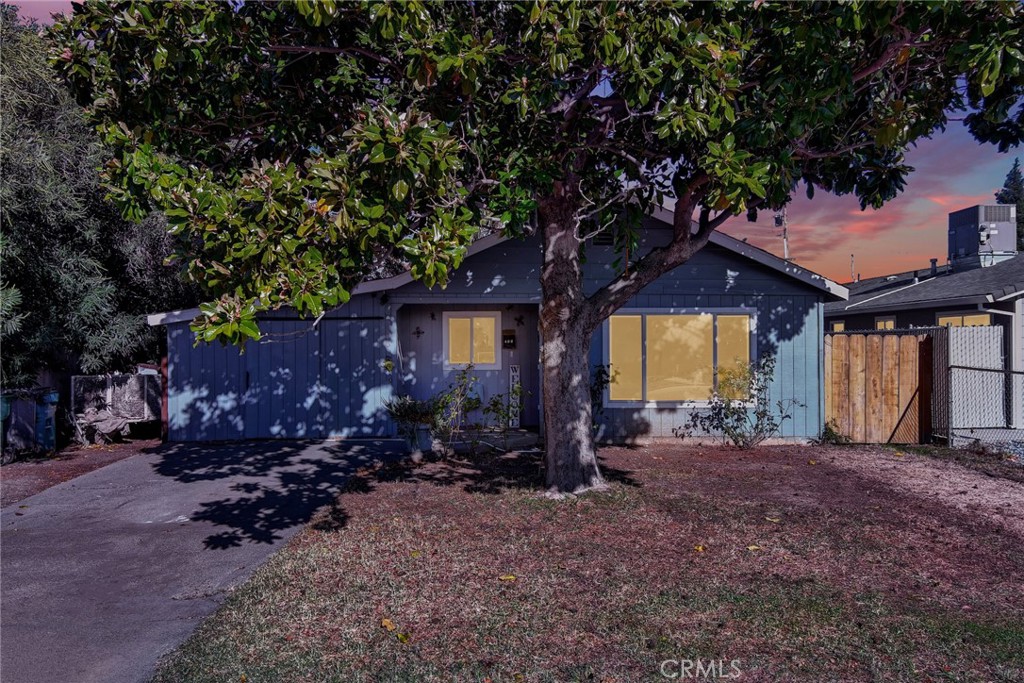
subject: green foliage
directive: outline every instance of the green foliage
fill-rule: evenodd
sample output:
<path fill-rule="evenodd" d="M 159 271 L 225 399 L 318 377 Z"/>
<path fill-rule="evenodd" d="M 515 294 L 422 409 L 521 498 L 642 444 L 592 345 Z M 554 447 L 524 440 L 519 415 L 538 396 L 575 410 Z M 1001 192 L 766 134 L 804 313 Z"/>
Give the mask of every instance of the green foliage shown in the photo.
<path fill-rule="evenodd" d="M 737 371 L 720 373 L 718 390 L 710 392 L 708 408 L 694 408 L 686 425 L 672 429 L 674 434 L 681 439 L 689 438 L 695 431 L 714 436 L 724 436 L 737 447 L 745 449 L 752 448 L 764 441 L 779 434 L 785 420 L 791 419 L 791 411 L 800 404 L 794 400 L 779 400 L 772 402 L 768 396 L 776 364 L 775 355 L 766 354 Z"/>
<path fill-rule="evenodd" d="M 475 390 L 477 380 L 473 373 L 473 365 L 469 364 L 455 373 L 454 381 L 443 391 L 433 398 L 435 410 L 432 434 L 438 439 L 446 443 L 450 451 L 453 440 L 462 428 L 468 414 L 481 408 L 482 402 Z"/>
<path fill-rule="evenodd" d="M 653 3 L 448 3 L 413 1 L 403 3 L 113 2 L 76 5 L 74 15 L 54 26 L 52 59 L 113 149 L 104 179 L 126 215 L 137 217 L 154 208 L 165 209 L 179 242 L 178 262 L 216 303 L 204 311 L 195 328 L 205 337 L 241 341 L 259 333 L 251 322 L 260 311 L 290 305 L 311 316 L 346 299 L 352 287 L 383 258 L 396 259 L 429 284 L 445 284 L 480 225 L 493 223 L 512 236 L 528 231 L 543 197 L 559 196 L 569 203 L 562 224 L 580 236 L 625 214 L 633 228 L 648 207 L 677 199 L 685 213 L 724 217 L 755 207 L 782 207 L 798 183 L 839 194 L 854 193 L 864 206 L 878 207 L 904 189 L 906 147 L 962 114 L 975 137 L 1005 149 L 1022 139 L 1022 12 L 1018 3 L 801 3 L 669 2 Z M 689 253 L 684 250 L 667 259 L 655 254 L 647 273 L 672 268 Z M 617 241 L 624 250 L 637 242 L 627 228 Z M 618 264 L 619 278 L 631 270 L 628 256 Z M 604 317 L 620 302 L 614 301 L 593 314 Z"/>
<path fill-rule="evenodd" d="M 1015 158 L 1014 163 L 1006 177 L 1003 187 L 995 193 L 995 198 L 998 204 L 1012 204 L 1016 206 L 1017 249 L 1024 252 L 1024 175 L 1021 170 L 1019 158 Z"/>
<path fill-rule="evenodd" d="M 432 400 L 424 401 L 418 400 L 408 396 L 398 396 L 384 401 L 384 407 L 389 416 L 395 423 L 400 434 L 409 439 L 413 439 L 417 426 L 432 426 L 435 422 L 437 411 L 436 402 Z"/>
<path fill-rule="evenodd" d="M 591 379 L 590 386 L 590 390 L 592 425 L 592 429 L 596 432 L 599 427 L 597 423 L 604 413 L 605 399 L 604 401 L 605 392 L 612 380 L 612 376 L 609 365 L 600 364 L 594 367 Z"/>
<path fill-rule="evenodd" d="M 851 443 L 851 439 L 840 431 L 837 424 L 832 419 L 826 422 L 819 438 L 815 440 L 815 443 L 821 445 L 846 445 Z"/>
<path fill-rule="evenodd" d="M 0 338 L 3 344 L 2 381 L 7 388 L 32 382 L 41 368 L 62 372 L 96 372 L 119 369 L 137 360 L 154 359 L 157 337 L 140 314 L 188 302 L 188 294 L 175 273 L 161 264 L 170 249 L 161 219 L 152 217 L 139 225 L 126 224 L 104 200 L 96 169 L 107 155 L 81 116 L 81 111 L 47 64 L 46 45 L 34 26 L 21 24 L 14 6 L 0 4 L 0 93 L 0 163 L 4 173 L 0 185 L 2 278 L 0 282 Z"/>

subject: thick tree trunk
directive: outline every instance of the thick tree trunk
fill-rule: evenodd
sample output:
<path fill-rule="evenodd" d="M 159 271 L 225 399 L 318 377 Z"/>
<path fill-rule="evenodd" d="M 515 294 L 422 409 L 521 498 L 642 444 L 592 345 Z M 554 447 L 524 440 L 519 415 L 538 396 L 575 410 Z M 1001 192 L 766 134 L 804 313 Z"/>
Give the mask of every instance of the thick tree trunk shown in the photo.
<path fill-rule="evenodd" d="M 573 200 L 561 187 L 556 187 L 555 194 L 540 201 L 538 212 L 544 243 L 544 263 L 541 275 L 542 308 L 540 317 L 546 483 L 550 493 L 577 493 L 605 486 L 598 466 L 593 436 L 590 391 L 589 347 L 592 333 L 582 286 L 582 267 L 580 261 L 580 243 L 575 221 Z"/>

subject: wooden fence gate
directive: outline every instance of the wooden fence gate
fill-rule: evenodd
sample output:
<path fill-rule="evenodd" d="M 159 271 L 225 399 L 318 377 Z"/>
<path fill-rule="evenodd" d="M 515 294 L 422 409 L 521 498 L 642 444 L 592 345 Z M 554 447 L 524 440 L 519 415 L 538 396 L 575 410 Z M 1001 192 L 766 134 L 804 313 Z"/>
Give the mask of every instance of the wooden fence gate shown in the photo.
<path fill-rule="evenodd" d="M 930 334 L 901 333 L 829 333 L 824 338 L 825 394 L 826 423 L 855 443 L 923 443 L 929 439 L 931 430 L 932 339 Z"/>

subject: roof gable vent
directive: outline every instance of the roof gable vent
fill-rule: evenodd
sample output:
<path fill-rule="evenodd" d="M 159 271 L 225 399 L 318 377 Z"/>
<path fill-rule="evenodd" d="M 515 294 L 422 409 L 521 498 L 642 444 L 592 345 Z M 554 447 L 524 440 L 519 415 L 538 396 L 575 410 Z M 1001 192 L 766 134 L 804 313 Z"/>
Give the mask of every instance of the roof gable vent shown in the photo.
<path fill-rule="evenodd" d="M 595 235 L 592 241 L 594 246 L 614 246 L 614 235 L 610 226 L 602 230 Z"/>

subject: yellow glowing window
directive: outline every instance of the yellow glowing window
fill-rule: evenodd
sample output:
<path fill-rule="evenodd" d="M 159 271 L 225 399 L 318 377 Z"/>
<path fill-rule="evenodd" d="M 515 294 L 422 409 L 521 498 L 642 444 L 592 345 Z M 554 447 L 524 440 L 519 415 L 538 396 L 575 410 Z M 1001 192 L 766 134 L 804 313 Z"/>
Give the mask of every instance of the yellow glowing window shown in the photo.
<path fill-rule="evenodd" d="M 739 399 L 749 397 L 750 327 L 749 328 L 750 317 L 745 315 L 718 315 L 717 319 L 718 327 L 717 343 L 718 353 L 718 384 L 720 394 L 729 398 Z"/>
<path fill-rule="evenodd" d="M 969 326 L 991 326 L 991 314 L 985 313 L 973 314 L 940 315 L 937 320 L 938 326 L 950 326 L 954 327 Z"/>
<path fill-rule="evenodd" d="M 831 331 L 836 332 L 841 332 L 845 331 L 845 321 L 836 321 L 831 324 Z"/>
<path fill-rule="evenodd" d="M 497 327 L 500 313 L 466 314 L 444 313 L 445 337 L 445 361 L 451 365 L 463 365 L 472 364 L 479 369 L 497 369 L 500 365 L 500 358 L 497 345 Z"/>
<path fill-rule="evenodd" d="M 608 397 L 610 401 L 672 402 L 707 400 L 718 379 L 718 389 L 733 397 L 740 398 L 747 394 L 745 386 L 736 382 L 736 378 L 744 377 L 751 358 L 751 323 L 749 315 L 705 314 L 652 314 L 617 314 L 609 319 L 608 353 L 610 380 Z M 717 352 L 718 361 L 717 374 L 715 360 Z"/>
<path fill-rule="evenodd" d="M 875 317 L 875 330 L 890 330 L 895 329 L 895 317 Z"/>
<path fill-rule="evenodd" d="M 963 326 L 991 326 L 991 314 L 972 314 L 972 315 L 963 315 Z"/>
<path fill-rule="evenodd" d="M 647 315 L 646 320 L 646 357 L 647 401 L 670 401 L 703 400 L 707 398 L 713 383 L 713 317 L 709 315 Z"/>
<path fill-rule="evenodd" d="M 609 335 L 610 369 L 609 398 L 614 401 L 629 400 L 638 401 L 643 400 L 643 355 L 642 316 L 626 315 L 616 315 L 611 318 L 609 324 Z"/>

